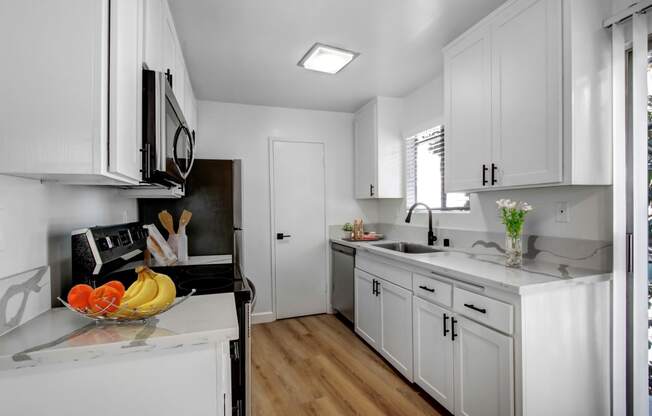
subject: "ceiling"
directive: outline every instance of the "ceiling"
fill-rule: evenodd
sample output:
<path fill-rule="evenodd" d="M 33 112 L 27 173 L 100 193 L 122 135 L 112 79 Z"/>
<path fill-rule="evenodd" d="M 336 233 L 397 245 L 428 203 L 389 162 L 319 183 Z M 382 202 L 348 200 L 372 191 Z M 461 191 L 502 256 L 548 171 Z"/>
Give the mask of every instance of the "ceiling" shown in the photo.
<path fill-rule="evenodd" d="M 260 105 L 352 112 L 375 95 L 395 97 L 404 96 L 442 72 L 442 47 L 500 5 L 503 0 L 186 0 L 169 0 L 197 99 Z M 335 76 L 306 70 L 295 65 L 316 41 L 360 52 L 360 56 Z"/>

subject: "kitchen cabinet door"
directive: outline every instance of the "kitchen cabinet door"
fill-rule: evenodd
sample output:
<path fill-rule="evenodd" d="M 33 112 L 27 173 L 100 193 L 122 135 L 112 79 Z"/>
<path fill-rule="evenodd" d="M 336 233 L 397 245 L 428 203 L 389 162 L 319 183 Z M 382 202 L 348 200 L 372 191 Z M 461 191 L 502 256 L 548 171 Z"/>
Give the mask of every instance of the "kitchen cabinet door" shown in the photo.
<path fill-rule="evenodd" d="M 376 197 L 377 185 L 377 163 L 376 118 L 377 114 L 375 102 L 370 102 L 356 113 L 354 121 L 355 184 L 355 197 L 359 199 L 372 198 Z"/>
<path fill-rule="evenodd" d="M 173 84 L 173 89 L 175 97 L 177 101 L 185 116 L 186 111 L 185 104 L 185 95 L 186 75 L 186 71 L 185 64 L 182 51 L 177 38 L 176 41 L 177 41 L 175 51 L 176 51 L 175 60 L 175 81 Z"/>
<path fill-rule="evenodd" d="M 112 0 L 110 14 L 110 58 L 109 72 L 110 76 L 109 91 L 109 147 L 108 170 L 111 174 L 137 182 L 142 179 L 141 168 L 142 163 L 140 150 L 142 146 L 142 43 L 143 0 Z"/>
<path fill-rule="evenodd" d="M 493 160 L 497 167 L 497 186 L 516 186 L 562 182 L 562 110 L 562 0 L 521 0 L 497 15 L 492 25 L 492 66 Z"/>
<path fill-rule="evenodd" d="M 411 382 L 413 378 L 412 323 L 412 292 L 403 288 L 383 280 L 379 280 L 380 284 L 380 315 L 381 337 L 381 354 L 400 372 Z"/>
<path fill-rule="evenodd" d="M 163 24 L 163 38 L 162 42 L 163 52 L 163 66 L 162 71 L 165 72 L 169 71 L 172 76 L 172 86 L 178 81 L 176 74 L 177 45 L 176 34 L 173 21 L 165 0 L 163 6 L 164 19 Z"/>
<path fill-rule="evenodd" d="M 377 350 L 379 349 L 380 329 L 380 298 L 374 292 L 374 282 L 378 280 L 371 275 L 359 269 L 355 269 L 355 332 L 359 335 L 370 345 Z"/>
<path fill-rule="evenodd" d="M 514 416 L 513 339 L 459 316 L 455 316 L 456 322 L 452 329 L 455 335 L 455 389 L 456 405 L 455 414 L 466 416 Z"/>
<path fill-rule="evenodd" d="M 480 27 L 465 35 L 444 51 L 445 76 L 444 87 L 445 127 L 445 154 L 446 160 L 445 187 L 448 192 L 472 190 L 487 186 L 490 182 L 483 182 L 483 169 L 490 169 L 491 157 L 491 52 L 489 28 Z M 484 179 L 489 180 L 486 172 Z"/>
<path fill-rule="evenodd" d="M 449 411 L 453 413 L 455 404 L 454 397 L 454 343 L 451 338 L 451 312 L 422 299 L 413 296 L 413 337 L 414 359 L 414 381 Z"/>
<path fill-rule="evenodd" d="M 163 0 L 144 0 L 144 30 L 143 53 L 143 62 L 148 69 L 161 72 L 164 72 L 164 49 L 163 45 L 164 35 L 164 24 L 165 24 Z"/>

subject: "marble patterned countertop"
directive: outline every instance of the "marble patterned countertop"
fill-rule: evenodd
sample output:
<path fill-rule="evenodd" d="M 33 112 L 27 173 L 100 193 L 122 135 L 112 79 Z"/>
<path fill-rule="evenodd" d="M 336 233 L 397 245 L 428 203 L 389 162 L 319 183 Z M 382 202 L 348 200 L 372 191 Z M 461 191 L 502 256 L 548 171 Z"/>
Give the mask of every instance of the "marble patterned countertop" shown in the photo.
<path fill-rule="evenodd" d="M 238 324 L 233 293 L 194 296 L 165 313 L 150 320 L 146 323 L 130 324 L 97 324 L 65 308 L 57 308 L 49 310 L 21 326 L 0 337 L 0 372 L 10 370 L 59 363 L 72 362 L 116 356 L 126 356 L 136 353 L 177 349 L 185 347 L 219 343 L 238 338 Z"/>
<path fill-rule="evenodd" d="M 408 254 L 373 246 L 379 243 L 392 243 L 392 239 L 373 242 L 353 242 L 331 237 L 331 242 L 337 243 L 392 260 L 440 274 L 447 277 L 470 283 L 491 286 L 506 291 L 522 295 L 542 290 L 547 290 L 569 284 L 585 283 L 610 280 L 612 276 L 611 272 L 600 271 L 585 269 L 525 258 L 521 268 L 509 268 L 504 265 L 504 254 L 492 254 L 479 250 L 449 249 L 444 247 L 434 246 L 439 251 L 434 253 Z"/>

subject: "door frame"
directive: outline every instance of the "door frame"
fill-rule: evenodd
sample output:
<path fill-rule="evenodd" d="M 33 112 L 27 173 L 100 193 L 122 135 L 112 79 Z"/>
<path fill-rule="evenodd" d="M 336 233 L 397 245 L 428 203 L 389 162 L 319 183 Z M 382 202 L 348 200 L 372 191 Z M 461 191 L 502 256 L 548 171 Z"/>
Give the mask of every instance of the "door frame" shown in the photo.
<path fill-rule="evenodd" d="M 324 249 L 325 273 L 325 289 L 323 297 L 324 309 L 327 313 L 331 313 L 331 306 L 329 301 L 331 289 L 330 268 L 330 254 L 328 248 L 328 244 L 329 238 L 327 222 L 327 205 L 326 200 L 328 179 L 326 175 L 327 171 L 327 147 L 324 141 L 316 139 L 292 139 L 273 136 L 268 136 L 269 177 L 270 228 L 269 233 L 271 248 L 271 257 L 270 261 L 271 267 L 270 273 L 271 279 L 272 308 L 273 320 L 277 320 L 277 303 L 276 258 L 276 239 L 274 235 L 275 221 L 274 168 L 274 144 L 278 142 L 292 143 L 317 144 L 322 145 L 323 153 L 324 193 L 323 197 L 324 211 L 324 217 L 323 226 L 326 239 Z"/>

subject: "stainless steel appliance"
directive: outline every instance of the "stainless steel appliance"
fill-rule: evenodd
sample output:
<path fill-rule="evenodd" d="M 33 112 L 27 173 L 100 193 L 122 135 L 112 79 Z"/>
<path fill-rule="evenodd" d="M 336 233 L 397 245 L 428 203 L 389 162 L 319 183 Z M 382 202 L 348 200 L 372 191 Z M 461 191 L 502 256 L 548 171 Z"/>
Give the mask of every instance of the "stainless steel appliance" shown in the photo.
<path fill-rule="evenodd" d="M 217 263 L 209 256 L 190 257 L 188 264 L 163 267 L 152 267 L 157 271 L 170 276 L 175 283 L 178 296 L 185 296 L 193 289 L 197 290 L 196 295 L 202 295 L 218 293 L 233 293 L 239 326 L 239 339 L 231 342 L 231 360 L 232 414 L 239 416 L 251 414 L 251 310 L 255 300 L 255 285 L 243 276 L 238 263 Z M 112 280 L 119 280 L 127 287 L 136 280 L 135 266 L 142 264 L 147 232 L 140 223 L 127 223 L 108 226 L 99 226 L 77 230 L 72 233 L 72 262 L 73 278 L 71 284 L 86 283 L 96 287 Z M 70 287 L 64 287 L 61 295 L 65 296 Z"/>
<path fill-rule="evenodd" d="M 354 320 L 354 279 L 355 257 L 355 249 L 350 247 L 335 243 L 331 243 L 332 261 L 332 296 L 331 303 L 333 308 L 352 323 Z"/>
<path fill-rule="evenodd" d="M 250 315 L 254 302 L 254 295 L 238 297 L 240 290 L 255 293 L 255 286 L 242 275 L 243 253 L 241 248 L 244 235 L 242 217 L 241 160 L 218 160 L 196 159 L 192 171 L 188 176 L 185 185 L 186 197 L 177 200 L 161 199 L 138 199 L 139 218 L 143 223 L 156 224 L 162 234 L 167 238 L 167 233 L 158 221 L 158 213 L 163 210 L 167 210 L 177 219 L 184 209 L 192 211 L 193 217 L 186 230 L 188 237 L 188 252 L 190 256 L 205 256 L 231 254 L 235 285 L 232 289 L 236 295 L 236 302 L 240 326 L 240 337 L 238 350 L 233 352 L 234 356 L 243 357 L 238 360 L 232 360 L 233 415 L 251 415 L 251 382 Z M 208 279 L 196 279 L 180 286 L 192 285 L 195 289 L 201 289 L 204 282 L 211 288 L 215 283 L 214 274 L 208 267 Z M 242 282 L 240 287 L 237 282 Z"/>
<path fill-rule="evenodd" d="M 188 129 L 186 120 L 174 94 L 172 86 L 172 75 L 149 70 L 143 70 L 143 136 L 142 159 L 143 182 L 171 187 L 183 185 L 193 166 L 195 154 L 195 132 Z"/>

